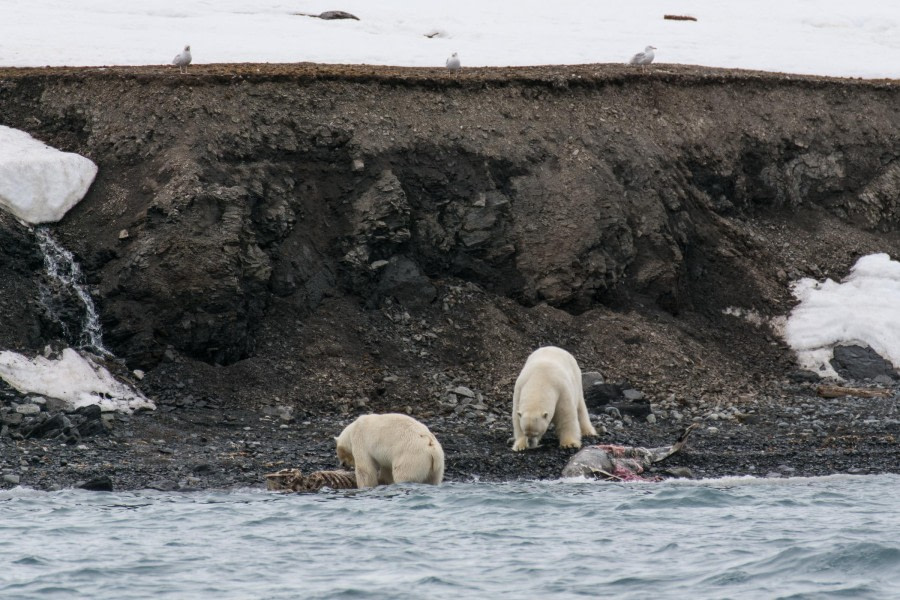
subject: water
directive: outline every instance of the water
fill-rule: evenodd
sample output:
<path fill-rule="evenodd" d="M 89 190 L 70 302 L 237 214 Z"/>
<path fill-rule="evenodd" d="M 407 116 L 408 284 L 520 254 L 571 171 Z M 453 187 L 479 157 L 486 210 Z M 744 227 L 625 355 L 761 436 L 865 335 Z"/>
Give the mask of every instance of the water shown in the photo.
<path fill-rule="evenodd" d="M 859 477 L 841 476 L 807 479 L 606 484 L 591 482 L 450 483 L 443 486 L 394 486 L 365 491 L 324 492 L 312 495 L 281 495 L 261 491 L 176 493 L 144 492 L 106 494 L 72 490 L 50 493 L 19 489 L 0 492 L 0 598 L 122 598 L 375 598 L 406 599 L 614 597 L 618 598 L 891 598 L 900 595 L 900 475 Z"/>
<path fill-rule="evenodd" d="M 53 238 L 48 229 L 38 226 L 34 231 L 39 246 L 43 254 L 45 269 L 50 280 L 54 285 L 54 290 L 42 289 L 42 302 L 51 313 L 56 313 L 59 302 L 54 297 L 59 294 L 74 296 L 81 308 L 82 315 L 78 331 L 74 333 L 66 331 L 67 335 L 74 337 L 78 347 L 90 350 L 100 355 L 111 356 L 110 352 L 104 347 L 102 339 L 102 329 L 98 313 L 89 292 L 80 266 L 69 251 Z M 52 314 L 64 329 L 68 329 L 67 321 L 58 314 Z"/>

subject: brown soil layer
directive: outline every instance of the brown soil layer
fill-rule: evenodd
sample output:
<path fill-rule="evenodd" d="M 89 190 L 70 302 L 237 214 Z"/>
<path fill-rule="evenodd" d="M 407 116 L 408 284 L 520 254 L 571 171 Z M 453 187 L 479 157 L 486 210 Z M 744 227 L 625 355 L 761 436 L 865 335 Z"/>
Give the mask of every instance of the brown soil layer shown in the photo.
<path fill-rule="evenodd" d="M 754 311 L 764 318 L 786 315 L 794 304 L 788 283 L 802 276 L 842 278 L 859 256 L 878 251 L 900 256 L 900 88 L 892 81 L 845 80 L 664 65 L 638 70 L 613 64 L 446 71 L 357 65 L 193 65 L 185 76 L 167 67 L 0 69 L 0 123 L 21 129 L 54 146 L 91 157 L 101 170 L 87 197 L 51 230 L 77 257 L 87 274 L 119 372 L 146 371 L 134 384 L 159 404 L 159 411 L 108 420 L 108 431 L 77 441 L 0 437 L 0 471 L 30 486 L 49 489 L 108 474 L 117 488 L 263 485 L 263 473 L 290 466 L 310 470 L 336 468 L 332 438 L 358 414 L 401 410 L 428 424 L 444 446 L 449 480 L 557 477 L 571 452 L 555 448 L 552 433 L 536 452 L 511 453 L 510 412 L 513 381 L 529 353 L 539 345 L 560 345 L 612 382 L 627 381 L 651 400 L 656 423 L 596 414 L 603 442 L 648 446 L 670 444 L 690 421 L 703 422 L 686 449 L 663 466 L 688 466 L 696 476 L 898 472 L 897 384 L 886 397 L 824 399 L 795 367 L 791 353 L 771 329 L 725 313 L 730 308 Z M 32 355 L 71 336 L 39 301 L 43 265 L 31 233 L 7 215 L 0 215 L 0 347 Z M 6 389 L 0 406 L 27 400 Z M 77 322 L 77 306 L 56 313 Z M 475 397 L 451 393 L 462 385 Z"/>

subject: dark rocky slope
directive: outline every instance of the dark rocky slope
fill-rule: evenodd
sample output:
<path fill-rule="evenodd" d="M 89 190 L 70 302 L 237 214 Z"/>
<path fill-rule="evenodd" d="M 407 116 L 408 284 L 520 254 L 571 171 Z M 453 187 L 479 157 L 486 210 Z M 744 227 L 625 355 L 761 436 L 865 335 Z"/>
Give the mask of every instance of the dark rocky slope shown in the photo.
<path fill-rule="evenodd" d="M 46 448 L 22 478 L 40 487 L 91 476 L 116 452 L 121 486 L 141 486 L 162 478 L 185 482 L 196 464 L 208 464 L 200 485 L 261 481 L 261 472 L 276 465 L 333 467 L 331 436 L 360 411 L 404 410 L 430 424 L 446 447 L 451 478 L 554 476 L 569 455 L 550 447 L 525 457 L 507 451 L 512 383 L 528 352 L 544 343 L 572 350 L 583 366 L 642 389 L 659 413 L 656 424 L 604 418 L 607 440 L 646 445 L 671 442 L 691 417 L 708 421 L 679 460 L 701 474 L 745 473 L 783 466 L 807 473 L 897 470 L 893 397 L 865 402 L 878 425 L 853 427 L 855 412 L 814 398 L 814 384 L 791 381 L 791 355 L 772 332 L 722 312 L 732 306 L 776 317 L 793 306 L 787 283 L 800 276 L 841 278 L 860 255 L 878 251 L 900 256 L 900 88 L 890 82 L 860 82 L 659 65 L 644 73 L 609 65 L 467 70 L 458 78 L 436 70 L 302 65 L 212 65 L 183 76 L 163 68 L 8 70 L 0 72 L 0 120 L 57 147 L 87 155 L 101 170 L 87 197 L 52 229 L 88 272 L 103 319 L 107 344 L 128 367 L 148 371 L 140 385 L 164 410 L 115 422 L 79 472 Z M 29 233 L 7 216 L 0 216 L 1 346 L 34 353 L 61 335 L 35 298 L 42 264 Z M 0 440 L 7 470 L 14 470 L 31 441 Z M 473 391 L 473 398 L 447 393 L 459 385 Z"/>

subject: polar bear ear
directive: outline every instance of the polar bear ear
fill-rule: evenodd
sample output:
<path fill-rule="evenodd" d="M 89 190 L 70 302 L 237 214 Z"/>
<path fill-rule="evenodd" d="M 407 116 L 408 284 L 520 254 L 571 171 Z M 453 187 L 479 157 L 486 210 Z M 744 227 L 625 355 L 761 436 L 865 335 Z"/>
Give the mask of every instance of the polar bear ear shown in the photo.
<path fill-rule="evenodd" d="M 337 443 L 339 439 L 339 437 L 333 437 L 334 442 Z"/>
<path fill-rule="evenodd" d="M 542 416 L 543 416 L 544 419 L 547 419 L 549 415 L 548 412 L 544 412 Z"/>
<path fill-rule="evenodd" d="M 519 418 L 523 417 L 522 416 L 522 415 L 521 411 L 517 411 L 516 413 Z"/>

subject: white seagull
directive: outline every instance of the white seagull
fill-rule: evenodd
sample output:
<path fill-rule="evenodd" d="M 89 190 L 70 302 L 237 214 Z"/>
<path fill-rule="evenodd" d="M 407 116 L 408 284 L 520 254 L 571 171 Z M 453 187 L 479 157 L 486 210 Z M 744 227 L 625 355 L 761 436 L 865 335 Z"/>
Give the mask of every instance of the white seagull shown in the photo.
<path fill-rule="evenodd" d="M 460 60 L 457 53 L 455 52 L 446 60 L 446 66 L 449 70 L 454 71 L 458 71 L 461 66 Z"/>
<path fill-rule="evenodd" d="M 644 52 L 640 52 L 634 55 L 629 62 L 632 65 L 638 65 L 643 66 L 651 64 L 655 57 L 654 53 L 655 47 L 649 45 L 645 47 Z"/>
<path fill-rule="evenodd" d="M 190 64 L 192 60 L 192 56 L 190 50 L 190 45 L 186 45 L 183 51 L 174 57 L 172 64 L 179 67 L 181 73 L 186 73 L 186 67 Z"/>

